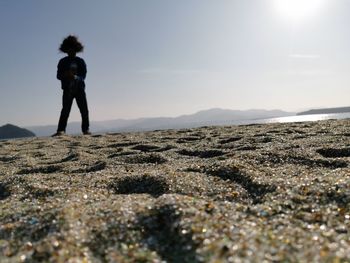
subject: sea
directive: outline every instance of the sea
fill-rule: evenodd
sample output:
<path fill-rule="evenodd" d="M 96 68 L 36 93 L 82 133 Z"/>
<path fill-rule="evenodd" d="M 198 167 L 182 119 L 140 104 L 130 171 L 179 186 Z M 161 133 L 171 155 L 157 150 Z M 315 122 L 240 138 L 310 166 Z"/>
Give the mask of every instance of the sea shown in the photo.
<path fill-rule="evenodd" d="M 345 113 L 325 114 L 324 114 L 301 115 L 284 117 L 275 118 L 265 119 L 256 120 L 256 122 L 251 122 L 254 123 L 283 123 L 304 122 L 309 122 L 326 120 L 335 119 L 339 120 L 344 119 L 350 119 L 350 112 Z"/>

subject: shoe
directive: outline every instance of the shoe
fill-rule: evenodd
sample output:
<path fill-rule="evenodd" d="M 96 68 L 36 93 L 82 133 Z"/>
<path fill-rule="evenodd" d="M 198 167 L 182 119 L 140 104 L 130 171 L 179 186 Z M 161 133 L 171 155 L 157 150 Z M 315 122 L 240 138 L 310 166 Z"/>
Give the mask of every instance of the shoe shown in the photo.
<path fill-rule="evenodd" d="M 89 131 L 85 131 L 84 130 L 83 135 L 91 135 L 91 132 Z"/>
<path fill-rule="evenodd" d="M 63 131 L 57 131 L 56 133 L 51 136 L 52 137 L 56 137 L 65 135 L 65 132 Z"/>

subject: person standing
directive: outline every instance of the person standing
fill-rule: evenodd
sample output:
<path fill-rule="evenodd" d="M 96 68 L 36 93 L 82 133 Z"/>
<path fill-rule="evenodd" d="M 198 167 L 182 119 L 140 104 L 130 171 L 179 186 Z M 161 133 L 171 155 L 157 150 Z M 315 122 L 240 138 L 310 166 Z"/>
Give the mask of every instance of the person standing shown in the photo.
<path fill-rule="evenodd" d="M 57 79 L 61 81 L 61 87 L 63 91 L 62 108 L 59 120 L 57 131 L 53 136 L 60 136 L 65 134 L 67 123 L 74 98 L 75 99 L 81 114 L 82 120 L 82 131 L 84 135 L 90 135 L 89 126 L 89 115 L 85 89 L 85 80 L 87 72 L 86 64 L 84 60 L 76 55 L 77 53 L 82 52 L 84 48 L 76 36 L 70 35 L 65 38 L 60 46 L 59 50 L 68 55 L 59 61 L 57 68 Z"/>

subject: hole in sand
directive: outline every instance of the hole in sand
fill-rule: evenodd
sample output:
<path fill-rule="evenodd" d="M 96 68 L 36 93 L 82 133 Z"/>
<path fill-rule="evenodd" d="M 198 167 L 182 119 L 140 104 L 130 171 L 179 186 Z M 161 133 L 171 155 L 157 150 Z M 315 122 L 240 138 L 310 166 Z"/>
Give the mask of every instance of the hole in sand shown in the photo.
<path fill-rule="evenodd" d="M 350 157 L 350 148 L 339 148 L 341 149 L 333 148 L 325 148 L 315 151 L 320 154 L 324 157 L 329 158 L 337 158 L 346 157 Z"/>
<path fill-rule="evenodd" d="M 144 175 L 139 176 L 130 176 L 119 179 L 109 185 L 109 188 L 113 189 L 116 194 L 149 194 L 154 197 L 158 197 L 168 192 L 169 190 L 169 186 L 164 178 L 160 177 Z"/>
<path fill-rule="evenodd" d="M 157 154 L 148 154 L 144 155 L 138 154 L 139 155 L 127 156 L 128 157 L 124 158 L 124 162 L 126 163 L 135 164 L 141 164 L 145 163 L 156 164 L 161 164 L 167 162 L 167 159 Z"/>
<path fill-rule="evenodd" d="M 188 150 L 184 149 L 180 151 L 178 151 L 179 154 L 187 156 L 190 156 L 204 158 L 211 158 L 220 156 L 225 155 L 225 152 L 218 150 L 206 150 L 202 151 L 196 150 Z"/>
<path fill-rule="evenodd" d="M 0 200 L 3 200 L 7 198 L 11 195 L 11 192 L 9 188 L 6 184 L 2 183 L 0 183 Z"/>
<path fill-rule="evenodd" d="M 37 167 L 21 169 L 18 173 L 19 174 L 29 174 L 40 173 L 47 174 L 54 173 L 62 171 L 62 167 L 61 166 L 53 165 L 49 165 L 47 166 Z"/>

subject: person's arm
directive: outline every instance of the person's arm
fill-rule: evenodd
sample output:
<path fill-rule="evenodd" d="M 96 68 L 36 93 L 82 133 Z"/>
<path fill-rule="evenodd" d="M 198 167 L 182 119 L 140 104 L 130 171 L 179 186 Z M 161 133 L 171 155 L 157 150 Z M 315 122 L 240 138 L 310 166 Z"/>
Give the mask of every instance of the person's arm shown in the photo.
<path fill-rule="evenodd" d="M 81 58 L 81 63 L 79 72 L 78 73 L 78 78 L 83 81 L 85 80 L 87 72 L 87 69 L 85 61 L 82 59 Z"/>
<path fill-rule="evenodd" d="M 64 73 L 62 65 L 62 60 L 60 60 L 57 67 L 57 79 L 62 81 L 64 78 Z"/>

